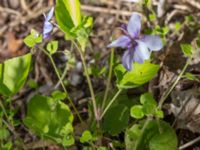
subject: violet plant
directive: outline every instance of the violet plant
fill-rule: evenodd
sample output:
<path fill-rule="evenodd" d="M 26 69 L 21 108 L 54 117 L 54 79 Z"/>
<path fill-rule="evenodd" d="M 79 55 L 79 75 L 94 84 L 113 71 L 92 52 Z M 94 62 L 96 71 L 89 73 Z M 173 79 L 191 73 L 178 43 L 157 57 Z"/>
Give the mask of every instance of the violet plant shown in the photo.
<path fill-rule="evenodd" d="M 162 49 L 163 45 L 160 37 L 159 36 L 151 35 L 140 35 L 141 31 L 141 18 L 139 14 L 135 13 L 133 13 L 129 21 L 128 25 L 124 25 L 121 28 L 125 35 L 120 37 L 109 45 L 108 46 L 109 48 L 114 47 L 120 47 L 125 48 L 127 49 L 124 54 L 122 58 L 122 62 L 125 68 L 130 71 L 132 68 L 133 62 L 143 63 L 146 60 L 150 59 L 151 52 L 154 51 L 158 51 Z"/>
<path fill-rule="evenodd" d="M 62 88 L 51 91 L 49 95 L 40 94 L 36 92 L 28 101 L 27 106 L 27 112 L 23 122 L 28 129 L 43 140 L 47 139 L 62 146 L 65 149 L 70 146 L 82 143 L 82 149 L 90 149 L 105 150 L 110 149 L 109 144 L 99 145 L 109 138 L 107 142 L 114 141 L 110 144 L 117 149 L 138 150 L 177 150 L 178 143 L 175 131 L 168 123 L 163 120 L 165 116 L 162 110 L 162 106 L 165 101 L 178 82 L 183 76 L 193 54 L 191 47 L 186 44 L 181 46 L 184 53 L 189 59 L 178 77 L 163 97 L 157 102 L 151 93 L 147 92 L 136 98 L 132 99 L 127 96 L 127 90 L 140 87 L 152 80 L 158 73 L 160 66 L 151 62 L 151 53 L 154 51 L 159 51 L 164 47 L 161 37 L 155 34 L 149 35 L 141 35 L 142 29 L 141 14 L 134 12 L 131 16 L 127 25 L 123 25 L 120 29 L 123 31 L 123 35 L 111 43 L 106 47 L 111 48 L 108 76 L 106 79 L 107 83 L 104 90 L 97 93 L 93 87 L 93 83 L 90 75 L 88 71 L 89 66 L 86 61 L 87 46 L 89 42 L 89 37 L 92 30 L 93 21 L 92 17 L 84 16 L 81 12 L 79 0 L 56 0 L 56 3 L 44 17 L 43 29 L 41 33 L 33 29 L 30 34 L 24 39 L 24 43 L 34 52 L 21 57 L 9 60 L 0 65 L 0 93 L 4 99 L 11 99 L 24 85 L 29 73 L 31 64 L 31 58 L 39 51 L 43 52 L 49 59 Z M 79 54 L 81 59 L 90 94 L 88 105 L 88 119 L 83 118 L 78 108 L 70 96 L 62 77 L 62 72 L 56 64 L 52 56 L 59 51 L 59 41 L 53 40 L 53 36 L 52 32 L 54 27 L 60 29 L 65 35 L 65 40 L 70 41 Z M 10 118 L 3 103 L 0 101 L 1 108 L 0 115 L 5 116 L 8 126 L 14 128 L 14 124 Z M 126 49 L 121 59 L 121 63 L 117 62 L 114 48 L 119 47 Z M 75 123 L 82 128 L 87 129 L 80 134 L 76 132 L 77 128 L 74 124 L 75 119 L 80 120 Z M 115 87 L 111 89 L 113 71 L 116 77 Z M 19 70 L 17 76 L 6 76 L 15 70 Z M 120 135 L 120 133 L 124 133 L 124 140 L 115 141 Z M 56 19 L 56 23 L 52 23 L 54 15 Z M 70 103 L 65 102 L 66 98 Z"/>

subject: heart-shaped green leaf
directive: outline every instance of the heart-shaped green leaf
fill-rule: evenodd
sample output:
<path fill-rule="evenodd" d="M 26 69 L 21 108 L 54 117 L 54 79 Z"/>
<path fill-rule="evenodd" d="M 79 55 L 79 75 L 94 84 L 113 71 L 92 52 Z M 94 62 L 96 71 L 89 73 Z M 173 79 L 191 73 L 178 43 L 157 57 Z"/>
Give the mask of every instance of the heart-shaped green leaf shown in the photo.
<path fill-rule="evenodd" d="M 28 105 L 28 109 L 27 114 L 24 120 L 25 125 L 38 135 L 44 138 L 50 139 L 58 143 L 62 144 L 66 146 L 70 145 L 74 143 L 73 132 L 73 128 L 72 124 L 73 120 L 73 116 L 68 106 L 64 103 L 53 98 L 40 95 L 36 95 L 29 101 Z"/>

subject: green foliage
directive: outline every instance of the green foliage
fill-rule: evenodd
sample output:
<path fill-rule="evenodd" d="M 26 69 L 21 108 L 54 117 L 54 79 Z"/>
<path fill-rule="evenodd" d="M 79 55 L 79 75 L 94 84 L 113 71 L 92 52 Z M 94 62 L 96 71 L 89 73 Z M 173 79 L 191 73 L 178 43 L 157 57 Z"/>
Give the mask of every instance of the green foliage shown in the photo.
<path fill-rule="evenodd" d="M 144 117 L 143 106 L 141 105 L 135 105 L 131 108 L 131 112 L 129 113 L 131 113 L 131 117 L 138 119 L 140 119 Z"/>
<path fill-rule="evenodd" d="M 56 4 L 55 11 L 56 20 L 58 24 L 62 31 L 66 33 L 66 34 L 70 34 L 70 30 L 74 27 L 73 21 L 68 10 L 67 11 L 67 7 L 66 4 L 67 0 L 56 0 Z"/>
<path fill-rule="evenodd" d="M 11 141 L 8 141 L 7 143 L 1 146 L 1 150 L 11 150 L 12 149 L 12 145 L 13 145 Z M 16 150 L 18 150 L 17 148 Z"/>
<path fill-rule="evenodd" d="M 181 44 L 181 49 L 185 56 L 187 57 L 191 57 L 193 53 L 193 49 L 191 44 Z"/>
<path fill-rule="evenodd" d="M 154 99 L 152 95 L 149 93 L 145 93 L 143 94 L 142 94 L 140 98 L 140 103 L 143 105 L 136 105 L 132 106 L 131 111 L 131 117 L 135 118 L 136 119 L 142 119 L 145 115 L 148 116 L 154 116 L 158 118 L 163 118 L 164 116 L 163 112 L 161 111 L 163 110 L 158 109 L 157 104 L 157 103 Z"/>
<path fill-rule="evenodd" d="M 8 130 L 4 127 L 0 127 L 0 141 L 4 140 L 8 138 L 10 134 Z"/>
<path fill-rule="evenodd" d="M 81 45 L 82 49 L 84 49 L 87 43 L 89 35 L 91 31 L 91 28 L 93 24 L 93 19 L 90 17 L 85 16 L 81 16 L 80 4 L 79 0 L 57 0 L 56 3 L 55 13 L 58 24 L 61 29 L 65 34 L 65 38 L 68 40 L 71 40 L 76 39 L 79 43 Z"/>
<path fill-rule="evenodd" d="M 155 21 L 156 19 L 156 15 L 154 11 L 149 15 L 149 16 L 150 21 Z"/>
<path fill-rule="evenodd" d="M 156 65 L 146 61 L 144 64 L 134 63 L 134 67 L 131 71 L 127 72 L 126 70 L 121 64 L 116 67 L 115 70 L 115 74 L 117 78 L 117 86 L 120 88 L 125 88 L 125 89 L 137 87 L 142 85 L 146 83 L 152 79 L 154 77 L 155 77 L 159 69 L 159 65 Z"/>
<path fill-rule="evenodd" d="M 22 56 L 7 60 L 2 64 L 0 64 L 0 93 L 6 96 L 10 96 L 15 94 L 20 91 L 20 90 L 23 86 L 26 80 L 29 73 L 30 68 L 31 64 L 31 58 L 32 58 L 31 54 L 27 54 L 23 56 Z"/>
<path fill-rule="evenodd" d="M 58 41 L 51 41 L 51 42 L 47 44 L 47 50 L 51 55 L 55 53 L 57 51 L 58 47 Z"/>
<path fill-rule="evenodd" d="M 186 72 L 184 76 L 182 76 L 190 80 L 195 81 L 193 80 L 198 80 L 196 76 L 194 74 L 187 72 Z"/>
<path fill-rule="evenodd" d="M 85 130 L 80 138 L 80 142 L 83 143 L 90 142 L 93 138 L 93 137 L 90 131 L 89 130 Z"/>
<path fill-rule="evenodd" d="M 72 124 L 73 120 L 73 116 L 68 106 L 62 102 L 57 100 L 53 98 L 40 95 L 36 95 L 29 101 L 28 106 L 27 114 L 24 120 L 25 125 L 35 133 L 39 136 L 45 138 L 50 139 L 56 142 L 65 146 L 68 146 L 73 144 L 74 143 L 73 132 L 73 128 Z"/>
<path fill-rule="evenodd" d="M 128 125 L 129 119 L 129 111 L 128 107 L 122 104 L 115 106 L 109 109 L 105 115 L 103 119 L 103 123 L 102 126 L 103 130 L 111 134 L 112 135 L 116 135 L 123 131 Z"/>
<path fill-rule="evenodd" d="M 42 42 L 42 35 L 39 35 L 39 34 L 36 30 L 32 29 L 31 31 L 31 35 L 30 33 L 29 35 L 25 37 L 24 42 L 27 46 L 31 48 L 35 46 L 37 44 Z"/>
<path fill-rule="evenodd" d="M 63 100 L 68 97 L 67 93 L 62 92 L 58 90 L 54 91 L 51 95 L 55 100 Z"/>
<path fill-rule="evenodd" d="M 172 127 L 167 123 L 163 121 L 150 120 L 144 131 L 142 131 L 143 125 L 143 123 L 133 125 L 131 128 L 126 131 L 125 137 L 126 149 L 129 150 L 177 150 L 178 146 L 178 143 L 176 135 Z"/>
<path fill-rule="evenodd" d="M 77 26 L 81 23 L 81 17 L 80 4 L 79 0 L 64 0 L 64 5 L 65 3 L 66 8 L 70 15 L 74 25 Z"/>
<path fill-rule="evenodd" d="M 30 88 L 34 89 L 38 88 L 38 85 L 36 81 L 32 79 L 30 79 L 30 81 L 29 79 L 27 83 Z"/>
<path fill-rule="evenodd" d="M 180 30 L 182 26 L 180 22 L 176 22 L 175 24 L 175 28 L 178 32 Z"/>

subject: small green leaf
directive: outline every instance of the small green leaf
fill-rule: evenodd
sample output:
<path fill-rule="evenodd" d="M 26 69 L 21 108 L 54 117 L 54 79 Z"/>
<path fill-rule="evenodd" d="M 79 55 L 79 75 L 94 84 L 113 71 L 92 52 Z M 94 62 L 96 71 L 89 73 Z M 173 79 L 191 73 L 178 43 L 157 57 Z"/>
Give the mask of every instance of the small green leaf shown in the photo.
<path fill-rule="evenodd" d="M 29 36 L 25 37 L 24 42 L 27 46 L 31 48 L 35 46 L 35 44 L 34 37 L 31 35 L 27 35 Z"/>
<path fill-rule="evenodd" d="M 51 94 L 54 99 L 57 100 L 65 100 L 63 99 L 67 98 L 67 94 L 58 90 L 55 91 Z"/>
<path fill-rule="evenodd" d="M 143 105 L 143 111 L 145 115 L 154 115 L 154 114 L 156 110 L 157 104 L 153 97 L 150 93 L 144 93 L 146 94 L 142 94 L 140 98 L 141 105 L 142 103 Z"/>
<path fill-rule="evenodd" d="M 156 18 L 156 14 L 154 12 L 150 14 L 149 17 L 150 21 L 154 21 Z"/>
<path fill-rule="evenodd" d="M 185 77 L 190 80 L 194 81 L 195 80 L 199 80 L 195 77 L 196 76 L 191 73 L 187 72 L 188 73 L 185 73 L 184 77 Z"/>
<path fill-rule="evenodd" d="M 141 105 L 136 105 L 132 106 L 130 113 L 131 113 L 131 117 L 138 119 L 142 119 L 144 117 L 143 106 Z"/>
<path fill-rule="evenodd" d="M 150 103 L 156 105 L 157 105 L 157 104 L 153 97 L 151 93 L 145 93 L 141 95 L 140 99 L 140 103 L 144 105 L 146 103 Z"/>
<path fill-rule="evenodd" d="M 86 132 L 85 130 L 80 138 L 80 142 L 83 143 L 90 142 L 91 141 L 93 137 L 90 131 L 88 130 L 86 130 Z"/>
<path fill-rule="evenodd" d="M 27 83 L 30 88 L 34 89 L 38 88 L 38 85 L 36 81 L 32 79 L 30 79 Z"/>
<path fill-rule="evenodd" d="M 176 22 L 175 24 L 175 28 L 178 32 L 180 30 L 182 26 L 180 22 Z"/>
<path fill-rule="evenodd" d="M 128 125 L 129 117 L 129 111 L 128 107 L 125 106 L 125 105 L 119 104 L 121 105 L 117 105 L 109 109 L 105 115 L 103 119 L 103 124 L 102 126 L 103 130 L 111 134 L 112 135 L 116 135 L 123 131 Z"/>
<path fill-rule="evenodd" d="M 188 57 L 192 56 L 193 50 L 192 46 L 190 45 L 192 44 L 181 44 L 181 49 L 185 56 Z"/>
<path fill-rule="evenodd" d="M 5 128 L 4 127 L 0 127 L 0 142 L 2 140 L 6 140 L 9 136 L 10 135 L 9 131 Z"/>
<path fill-rule="evenodd" d="M 31 35 L 30 33 L 29 35 L 25 37 L 24 42 L 27 46 L 31 48 L 35 46 L 37 44 L 42 42 L 42 36 L 40 35 L 39 34 L 36 30 L 32 29 L 31 31 Z"/>
<path fill-rule="evenodd" d="M 155 112 L 155 116 L 158 118 L 162 118 L 160 119 L 164 118 L 164 114 L 162 110 L 158 110 Z"/>
<path fill-rule="evenodd" d="M 98 147 L 97 150 L 108 150 L 108 148 L 101 146 L 102 147 Z"/>
<path fill-rule="evenodd" d="M 57 51 L 58 47 L 58 41 L 51 41 L 51 42 L 47 44 L 47 50 L 51 55 L 55 53 Z"/>
<path fill-rule="evenodd" d="M 127 72 L 125 68 L 121 65 L 118 65 L 115 69 L 115 74 L 117 78 L 117 86 L 120 88 L 125 88 L 125 89 L 137 87 L 142 85 L 146 83 L 152 79 L 154 77 L 155 77 L 159 69 L 159 65 L 151 64 L 150 62 L 146 61 L 146 62 L 142 64 L 136 63 L 133 64 L 133 70 Z"/>

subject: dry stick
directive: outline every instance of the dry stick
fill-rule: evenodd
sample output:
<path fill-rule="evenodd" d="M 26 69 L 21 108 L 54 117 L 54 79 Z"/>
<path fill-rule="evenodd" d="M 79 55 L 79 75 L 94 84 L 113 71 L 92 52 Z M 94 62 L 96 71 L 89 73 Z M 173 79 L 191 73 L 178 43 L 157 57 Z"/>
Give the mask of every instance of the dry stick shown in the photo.
<path fill-rule="evenodd" d="M 111 14 L 115 14 L 113 15 L 117 14 L 125 16 L 131 16 L 132 14 L 132 12 L 128 11 L 121 11 L 114 9 L 110 9 L 99 7 L 90 6 L 86 5 L 81 5 L 81 9 L 84 11 L 95 12 L 104 13 Z"/>
<path fill-rule="evenodd" d="M 75 41 L 72 41 L 75 46 L 77 49 L 79 53 L 80 54 L 84 69 L 88 84 L 92 100 L 94 111 L 95 117 L 97 121 L 97 124 L 99 120 L 99 116 L 97 108 L 96 100 L 95 96 L 94 91 L 90 77 L 88 72 L 86 63 L 83 52 L 82 51 L 80 47 L 79 49 L 79 47 L 76 43 Z"/>
<path fill-rule="evenodd" d="M 52 64 L 57 76 L 59 79 L 62 87 L 64 91 L 68 96 L 68 100 L 72 106 L 76 114 L 81 122 L 81 123 L 85 123 L 84 122 L 75 106 L 68 93 L 62 80 L 57 68 L 53 59 L 51 55 L 44 49 L 40 47 L 38 48 L 45 53 L 49 58 Z"/>
<path fill-rule="evenodd" d="M 41 15 L 45 12 L 46 12 L 51 8 L 49 7 L 45 8 L 43 10 L 39 10 L 33 13 L 32 15 L 24 16 L 17 17 L 16 20 L 5 26 L 2 26 L 4 27 L 0 29 L 0 36 L 2 36 L 2 35 L 8 28 L 9 27 L 14 27 L 19 25 L 20 24 L 24 24 L 31 20 L 32 19 L 36 18 Z M 2 7 L 0 7 L 4 9 L 1 9 L 0 10 L 1 11 L 2 11 L 5 9 Z"/>
<path fill-rule="evenodd" d="M 178 113 L 173 123 L 172 122 L 172 126 L 173 128 L 175 124 L 178 119 L 178 118 L 181 114 L 190 100 L 191 98 L 191 96 L 189 97 L 188 98 L 183 105 L 183 107 L 181 109 Z"/>
<path fill-rule="evenodd" d="M 185 149 L 194 144 L 200 141 L 200 136 L 187 143 L 179 147 L 179 150 L 181 150 Z"/>

